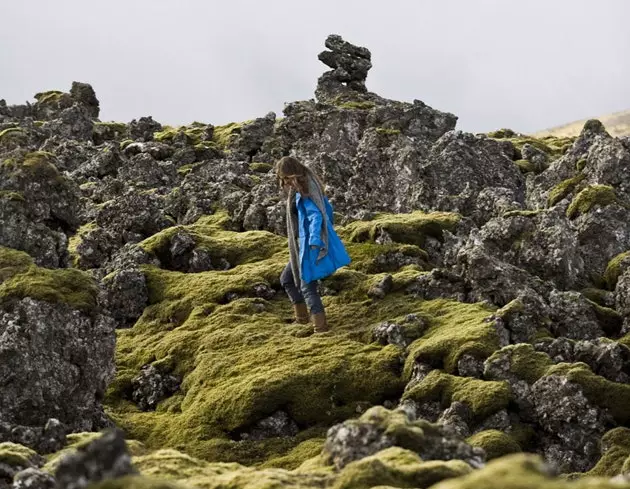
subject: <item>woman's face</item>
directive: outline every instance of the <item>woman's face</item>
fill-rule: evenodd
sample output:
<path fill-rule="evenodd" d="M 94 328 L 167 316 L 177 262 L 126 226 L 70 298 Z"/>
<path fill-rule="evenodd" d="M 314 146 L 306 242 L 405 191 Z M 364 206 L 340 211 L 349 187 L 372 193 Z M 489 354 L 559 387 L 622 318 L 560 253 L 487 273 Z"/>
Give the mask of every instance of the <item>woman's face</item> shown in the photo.
<path fill-rule="evenodd" d="M 297 186 L 294 178 L 280 177 L 279 177 L 282 187 L 285 191 L 293 190 L 297 190 Z"/>

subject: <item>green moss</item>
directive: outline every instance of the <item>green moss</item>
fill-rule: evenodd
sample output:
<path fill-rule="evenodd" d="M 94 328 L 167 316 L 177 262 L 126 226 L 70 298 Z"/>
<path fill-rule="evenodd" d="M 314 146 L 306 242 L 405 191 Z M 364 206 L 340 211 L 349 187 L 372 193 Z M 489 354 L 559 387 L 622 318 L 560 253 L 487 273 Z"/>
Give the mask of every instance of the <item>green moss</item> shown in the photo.
<path fill-rule="evenodd" d="M 78 252 L 78 248 L 87 235 L 99 228 L 94 221 L 80 226 L 76 233 L 68 239 L 68 253 L 71 260 L 72 265 L 76 268 L 81 268 L 82 266 L 80 254 Z"/>
<path fill-rule="evenodd" d="M 488 133 L 488 136 L 494 139 L 504 139 L 509 140 L 513 144 L 517 154 L 517 159 L 521 160 L 521 152 L 524 145 L 529 144 L 547 154 L 548 158 L 552 160 L 557 158 L 564 154 L 573 143 L 575 138 L 571 137 L 567 138 L 563 137 L 548 136 L 540 138 L 536 138 L 532 136 L 516 133 L 509 129 L 502 129 L 500 130 Z"/>
<path fill-rule="evenodd" d="M 496 430 L 486 430 L 475 434 L 467 439 L 467 442 L 474 447 L 479 447 L 484 449 L 489 460 L 513 453 L 522 452 L 520 445 L 506 433 Z"/>
<path fill-rule="evenodd" d="M 532 344 L 524 344 L 509 345 L 502 348 L 494 353 L 488 358 L 487 363 L 491 363 L 507 357 L 509 357 L 510 373 L 532 385 L 537 380 L 542 377 L 553 364 L 549 356 L 545 353 L 536 351 Z"/>
<path fill-rule="evenodd" d="M 401 134 L 401 131 L 397 129 L 386 128 L 382 127 L 376 127 L 376 132 L 381 135 L 388 136 L 395 136 Z"/>
<path fill-rule="evenodd" d="M 196 248 L 207 252 L 214 260 L 224 258 L 233 266 L 257 261 L 270 256 L 287 248 L 286 240 L 272 233 L 263 231 L 239 232 L 227 231 L 224 227 L 228 222 L 227 214 L 220 214 L 215 216 L 215 220 L 200 220 L 196 224 L 188 226 L 177 226 L 165 229 L 139 244 L 143 249 L 159 258 L 164 264 L 170 261 L 170 242 L 173 236 L 179 232 L 184 231 L 192 237 L 196 244 Z"/>
<path fill-rule="evenodd" d="M 222 126 L 215 126 L 213 136 L 213 141 L 217 144 L 219 148 L 224 149 L 228 149 L 241 132 L 243 125 L 251 121 L 237 123 L 237 122 L 230 123 Z"/>
<path fill-rule="evenodd" d="M 522 173 L 528 173 L 532 172 L 534 173 L 538 171 L 539 171 L 538 166 L 528 160 L 523 159 L 519 159 L 514 162 Z"/>
<path fill-rule="evenodd" d="M 428 254 L 417 245 L 395 244 L 380 245 L 375 243 L 364 242 L 362 243 L 347 243 L 346 248 L 351 255 L 352 259 L 350 266 L 351 269 L 358 270 L 367 273 L 391 272 L 396 271 L 387 265 L 384 265 L 381 260 L 382 257 L 391 254 L 401 255 L 410 259 L 417 259 L 421 265 L 428 267 L 427 263 L 429 259 Z"/>
<path fill-rule="evenodd" d="M 130 144 L 134 143 L 134 140 L 130 139 L 126 139 L 126 140 L 121 141 L 119 146 L 121 150 L 123 150 L 129 146 Z"/>
<path fill-rule="evenodd" d="M 337 105 L 340 107 L 346 109 L 364 110 L 368 110 L 373 108 L 377 105 L 371 101 L 345 101 Z"/>
<path fill-rule="evenodd" d="M 487 320 L 493 311 L 479 304 L 467 304 L 441 299 L 424 302 L 419 310 L 420 314 L 428 320 L 429 327 L 423 336 L 411 345 L 405 367 L 405 374 L 408 379 L 415 361 L 431 364 L 439 368 L 443 368 L 449 373 L 454 373 L 459 359 L 463 354 L 467 353 L 481 359 L 488 357 L 499 348 L 498 338 L 492 322 Z"/>
<path fill-rule="evenodd" d="M 260 466 L 263 468 L 280 468 L 288 470 L 292 470 L 298 468 L 301 464 L 310 459 L 317 457 L 322 451 L 325 440 L 325 438 L 311 438 L 301 443 L 291 450 L 285 455 L 274 458 L 272 458 Z"/>
<path fill-rule="evenodd" d="M 108 479 L 99 483 L 89 485 L 87 489 L 184 489 L 190 486 L 184 486 L 155 479 L 138 476 L 127 476 L 122 478 L 112 479 Z"/>
<path fill-rule="evenodd" d="M 428 213 L 417 211 L 409 214 L 379 214 L 369 221 L 356 221 L 350 224 L 340 231 L 342 236 L 348 241 L 358 243 L 375 240 L 382 231 L 388 232 L 394 242 L 411 244 L 422 247 L 427 237 L 431 237 L 442 240 L 444 230 L 453 231 L 457 226 L 461 218 L 458 214 L 438 212 Z"/>
<path fill-rule="evenodd" d="M 253 162 L 248 165 L 250 166 L 249 167 L 250 171 L 258 173 L 268 173 L 273 170 L 273 165 L 268 163 Z"/>
<path fill-rule="evenodd" d="M 0 283 L 20 273 L 23 273 L 33 266 L 33 258 L 25 252 L 0 246 Z"/>
<path fill-rule="evenodd" d="M 430 489 L 529 489 L 533 488 L 556 489 L 616 489 L 627 487 L 629 484 L 620 484 L 606 478 L 586 477 L 576 480 L 569 480 L 551 475 L 549 468 L 542 458 L 536 455 L 526 454 L 512 454 L 489 462 L 484 468 L 476 470 L 465 476 L 448 480 L 435 485 Z"/>
<path fill-rule="evenodd" d="M 566 214 L 569 219 L 573 219 L 590 211 L 595 206 L 606 206 L 617 202 L 617 198 L 613 187 L 605 185 L 592 185 L 585 188 L 576 195 L 566 211 Z"/>
<path fill-rule="evenodd" d="M 30 467 L 33 465 L 31 461 L 38 457 L 37 453 L 33 450 L 22 445 L 9 442 L 2 442 L 0 445 L 0 464 L 5 464 L 14 467 L 20 467 L 25 468 Z"/>
<path fill-rule="evenodd" d="M 22 193 L 13 191 L 1 190 L 0 191 L 0 198 L 1 200 L 5 200 L 22 202 L 26 201 Z"/>
<path fill-rule="evenodd" d="M 592 403 L 607 409 L 618 424 L 627 424 L 630 419 L 630 413 L 627 408 L 630 402 L 630 385 L 610 381 L 592 372 L 586 364 L 578 362 L 578 363 L 569 364 L 563 363 L 550 367 L 545 375 L 560 375 L 565 377 L 570 381 L 580 385 L 585 395 Z"/>
<path fill-rule="evenodd" d="M 578 173 L 577 175 L 569 179 L 565 180 L 553 187 L 550 191 L 548 195 L 548 206 L 552 207 L 572 193 L 576 188 L 586 177 L 583 173 Z"/>
<path fill-rule="evenodd" d="M 35 94 L 34 98 L 36 99 L 38 103 L 47 105 L 52 104 L 58 103 L 63 96 L 64 96 L 64 92 L 56 90 L 52 90 L 50 91 L 40 92 Z"/>
<path fill-rule="evenodd" d="M 509 211 L 503 214 L 503 217 L 535 217 L 539 215 L 541 213 L 545 211 L 541 209 L 536 209 L 538 210 L 517 210 Z"/>
<path fill-rule="evenodd" d="M 615 256 L 608 264 L 606 270 L 604 274 L 604 280 L 609 289 L 610 290 L 614 290 L 618 281 L 619 277 L 625 268 L 625 264 L 630 264 L 630 251 L 628 251 Z M 624 266 L 622 270 L 622 265 Z"/>
<path fill-rule="evenodd" d="M 170 126 L 163 126 L 162 131 L 154 132 L 154 140 L 166 143 L 172 143 L 175 138 L 180 135 L 183 135 L 189 144 L 193 146 L 205 143 L 212 143 L 209 141 L 203 141 L 207 132 L 208 125 L 198 122 L 194 122 L 187 126 L 174 127 Z"/>
<path fill-rule="evenodd" d="M 115 122 L 96 122 L 94 125 L 96 130 L 101 130 L 110 134 L 112 138 L 116 138 L 125 135 L 127 132 L 127 124 L 123 123 Z"/>
<path fill-rule="evenodd" d="M 511 138 L 516 136 L 516 134 L 513 130 L 505 128 L 490 132 L 486 135 L 491 138 L 498 139 Z"/>
<path fill-rule="evenodd" d="M 621 427 L 609 431 L 603 436 L 600 443 L 602 448 L 602 456 L 597 463 L 587 474 L 593 476 L 612 477 L 624 473 L 623 468 L 625 463 L 630 456 L 630 429 Z"/>
<path fill-rule="evenodd" d="M 597 288 L 585 288 L 580 291 L 582 295 L 591 301 L 599 305 L 601 305 L 605 302 L 607 294 L 609 294 L 609 292 L 605 290 Z"/>
<path fill-rule="evenodd" d="M 584 158 L 580 158 L 576 163 L 576 171 L 581 172 L 583 171 L 587 163 L 587 160 Z"/>
<path fill-rule="evenodd" d="M 91 310 L 95 307 L 98 288 L 92 278 L 83 272 L 71 269 L 53 269 L 41 268 L 34 265 L 31 258 L 25 253 L 0 247 L 0 297 L 0 304 L 27 297 L 53 303 L 64 303 L 81 310 Z"/>
<path fill-rule="evenodd" d="M 379 486 L 419 488 L 427 488 L 440 481 L 472 473 L 472 467 L 460 460 L 423 462 L 416 453 L 393 446 L 374 455 L 351 463 L 346 466 L 333 485 L 333 489 L 367 489 Z"/>
<path fill-rule="evenodd" d="M 19 138 L 25 136 L 26 134 L 23 129 L 22 129 L 18 127 L 11 127 L 0 131 L 0 141 L 11 138 Z"/>
<path fill-rule="evenodd" d="M 421 381 L 405 392 L 404 399 L 412 399 L 417 402 L 439 401 L 444 408 L 448 407 L 454 400 L 467 404 L 477 418 L 482 419 L 506 407 L 511 398 L 509 384 L 504 381 L 487 381 L 473 378 L 450 375 L 438 370 L 433 370 Z"/>

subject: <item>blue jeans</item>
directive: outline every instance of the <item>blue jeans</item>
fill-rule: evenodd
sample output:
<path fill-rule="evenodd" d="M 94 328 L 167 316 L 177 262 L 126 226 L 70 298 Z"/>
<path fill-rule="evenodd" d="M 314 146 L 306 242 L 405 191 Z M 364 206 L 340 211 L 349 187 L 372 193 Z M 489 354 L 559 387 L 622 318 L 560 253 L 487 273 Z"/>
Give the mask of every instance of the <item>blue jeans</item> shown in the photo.
<path fill-rule="evenodd" d="M 324 307 L 318 292 L 317 287 L 318 282 L 314 281 L 308 284 L 301 280 L 301 286 L 299 289 L 295 283 L 291 268 L 291 264 L 289 263 L 282 272 L 280 278 L 280 282 L 289 297 L 292 304 L 297 304 L 306 302 L 311 314 L 316 314 L 324 311 Z"/>

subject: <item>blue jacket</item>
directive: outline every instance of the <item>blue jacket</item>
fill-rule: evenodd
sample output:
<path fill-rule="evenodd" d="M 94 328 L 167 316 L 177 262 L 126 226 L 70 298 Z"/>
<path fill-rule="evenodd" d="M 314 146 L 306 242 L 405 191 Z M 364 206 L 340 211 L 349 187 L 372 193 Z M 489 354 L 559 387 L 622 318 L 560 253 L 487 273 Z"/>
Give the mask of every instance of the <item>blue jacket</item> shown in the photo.
<path fill-rule="evenodd" d="M 323 197 L 328 218 L 328 253 L 318 261 L 319 250 L 324 244 L 321 238 L 321 233 L 323 217 L 315 202 L 308 197 L 302 197 L 298 191 L 296 195 L 296 203 L 298 214 L 299 242 L 299 254 L 302 280 L 307 283 L 324 278 L 334 273 L 337 269 L 350 264 L 351 260 L 342 242 L 333 228 L 333 209 L 327 198 Z M 317 249 L 311 249 L 311 246 L 317 246 Z"/>

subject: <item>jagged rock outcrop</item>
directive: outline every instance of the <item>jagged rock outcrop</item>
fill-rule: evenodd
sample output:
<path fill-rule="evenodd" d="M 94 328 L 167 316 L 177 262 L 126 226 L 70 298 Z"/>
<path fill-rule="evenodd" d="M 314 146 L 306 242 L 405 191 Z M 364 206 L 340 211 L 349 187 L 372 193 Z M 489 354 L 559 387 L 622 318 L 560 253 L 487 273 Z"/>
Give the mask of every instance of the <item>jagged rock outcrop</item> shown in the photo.
<path fill-rule="evenodd" d="M 105 390 L 114 373 L 115 322 L 110 318 L 98 314 L 91 316 L 64 304 L 52 304 L 27 297 L 0 309 L 0 371 L 0 388 L 3 394 L 0 399 L 0 419 L 15 425 L 44 426 L 50 418 L 56 418 L 73 431 L 87 431 L 101 427 L 107 422 L 101 406 Z"/>

